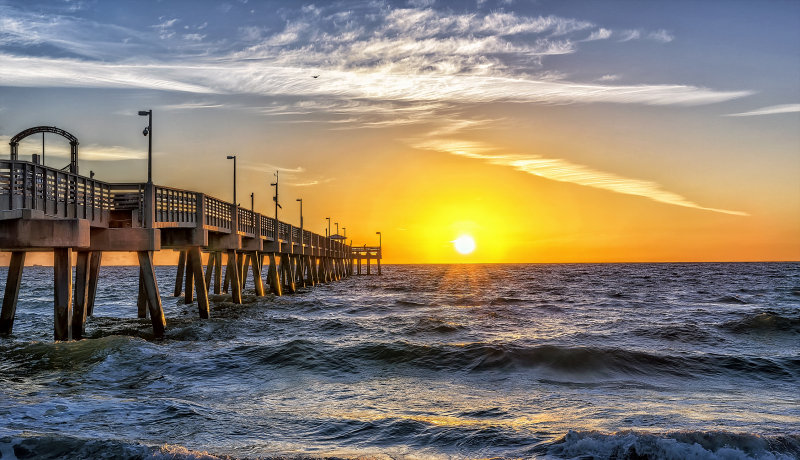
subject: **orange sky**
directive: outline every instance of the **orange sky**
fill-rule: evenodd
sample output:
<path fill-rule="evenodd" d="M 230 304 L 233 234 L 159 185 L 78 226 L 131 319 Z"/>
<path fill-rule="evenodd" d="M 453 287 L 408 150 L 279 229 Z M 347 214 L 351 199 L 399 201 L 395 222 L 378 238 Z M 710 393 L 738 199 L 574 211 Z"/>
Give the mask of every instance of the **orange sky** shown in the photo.
<path fill-rule="evenodd" d="M 244 21 L 273 21 L 246 16 L 192 35 L 193 45 L 168 31 L 196 27 L 180 18 L 152 26 L 137 16 L 124 25 L 150 44 L 146 54 L 116 41 L 120 28 L 94 28 L 106 41 L 92 40 L 10 9 L 4 13 L 20 32 L 0 46 L 0 123 L 1 142 L 32 125 L 57 125 L 81 139 L 80 168 L 110 182 L 144 181 L 147 140 L 140 134 L 145 121 L 135 111 L 154 109 L 154 181 L 159 184 L 199 191 L 231 201 L 232 165 L 225 155 L 238 155 L 239 196 L 245 205 L 254 191 L 257 211 L 272 215 L 270 182 L 276 169 L 281 171 L 282 220 L 299 225 L 298 197 L 303 197 L 306 228 L 322 234 L 329 216 L 358 244 L 377 244 L 376 231 L 382 231 L 385 263 L 728 261 L 800 260 L 800 57 L 795 4 L 774 4 L 771 10 L 748 4 L 703 6 L 696 16 L 721 18 L 710 24 L 675 13 L 652 16 L 643 5 L 625 3 L 629 15 L 611 18 L 600 10 L 557 4 L 515 5 L 501 11 L 463 11 L 438 4 L 350 11 L 349 25 L 334 21 L 334 7 L 287 9 L 281 22 L 261 24 L 260 33 L 242 33 Z M 68 147 L 61 138 L 47 137 L 48 165 L 62 167 Z M 474 236 L 478 248 L 470 255 L 457 254 L 451 242 L 462 233 Z M 29 138 L 19 147 L 22 160 L 41 150 L 41 138 Z M 70 48 L 68 57 L 44 52 L 41 43 Z M 27 29 L 35 30 L 40 43 L 24 52 Z M 170 251 L 155 259 L 170 264 L 176 256 Z M 28 263 L 47 263 L 36 255 Z M 110 45 L 117 55 L 103 54 Z"/>

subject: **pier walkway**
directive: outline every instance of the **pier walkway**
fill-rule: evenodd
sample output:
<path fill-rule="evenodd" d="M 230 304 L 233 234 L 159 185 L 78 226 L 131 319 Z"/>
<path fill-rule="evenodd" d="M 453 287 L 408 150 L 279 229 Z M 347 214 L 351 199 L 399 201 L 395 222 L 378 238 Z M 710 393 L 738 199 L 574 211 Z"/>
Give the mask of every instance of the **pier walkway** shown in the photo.
<path fill-rule="evenodd" d="M 354 274 L 354 261 L 358 260 L 358 275 L 363 258 L 380 262 L 381 247 L 350 247 L 337 235 L 323 236 L 199 192 L 172 188 L 150 183 L 108 183 L 78 174 L 76 138 L 69 172 L 38 164 L 38 154 L 30 162 L 17 159 L 15 141 L 12 137 L 12 159 L 0 161 L 0 250 L 12 252 L 0 315 L 0 335 L 12 331 L 26 251 L 53 251 L 54 257 L 54 340 L 80 339 L 84 333 L 86 317 L 92 315 L 102 252 L 137 252 L 140 271 L 138 316 L 151 318 L 155 337 L 163 337 L 166 324 L 153 265 L 153 251 L 172 249 L 180 251 L 174 296 L 184 295 L 187 303 L 197 300 L 200 318 L 209 318 L 208 293 L 213 284 L 214 293 L 229 292 L 234 303 L 240 303 L 246 276 L 251 272 L 255 294 L 263 297 L 267 289 L 276 295 L 295 292 L 297 288 L 333 281 Z M 73 252 L 77 252 L 74 284 L 72 274 Z M 209 253 L 204 273 L 201 252 Z M 222 276 L 223 254 L 227 263 L 224 282 Z M 261 273 L 266 269 L 266 282 Z"/>

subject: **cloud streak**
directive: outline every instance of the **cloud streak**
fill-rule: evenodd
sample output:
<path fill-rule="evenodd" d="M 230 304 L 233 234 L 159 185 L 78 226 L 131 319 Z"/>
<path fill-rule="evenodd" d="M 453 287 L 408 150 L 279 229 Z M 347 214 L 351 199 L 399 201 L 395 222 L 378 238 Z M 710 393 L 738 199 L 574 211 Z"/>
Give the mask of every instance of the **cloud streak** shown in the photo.
<path fill-rule="evenodd" d="M 640 196 L 660 203 L 738 216 L 748 216 L 744 212 L 702 206 L 675 193 L 665 190 L 657 183 L 650 181 L 623 177 L 615 174 L 596 170 L 582 165 L 572 163 L 562 159 L 547 158 L 536 155 L 506 154 L 496 154 L 491 146 L 479 142 L 437 139 L 413 142 L 412 146 L 417 148 L 442 152 L 467 158 L 483 160 L 493 165 L 509 167 L 536 176 L 560 182 L 566 182 L 628 195 Z"/>
<path fill-rule="evenodd" d="M 658 105 L 699 105 L 726 101 L 750 95 L 750 91 L 718 91 L 686 85 L 633 85 L 619 86 L 559 81 L 545 81 L 521 78 L 463 75 L 444 77 L 429 75 L 411 75 L 379 72 L 327 71 L 317 79 L 311 79 L 309 68 L 277 67 L 260 63 L 220 61 L 157 65 L 115 64 L 64 59 L 21 57 L 0 54 L 0 68 L 12 68 L 16 70 L 0 74 L 0 85 L 28 87 L 48 86 L 61 87 L 138 88 L 208 94 L 242 94 L 308 96 L 331 96 L 369 100 L 404 101 L 439 101 L 460 103 L 527 102 L 562 104 L 577 103 L 612 103 Z"/>
<path fill-rule="evenodd" d="M 766 107 L 746 112 L 724 115 L 730 117 L 743 117 L 758 116 L 779 114 L 794 113 L 800 112 L 800 104 L 786 104 L 782 105 L 778 105 Z"/>

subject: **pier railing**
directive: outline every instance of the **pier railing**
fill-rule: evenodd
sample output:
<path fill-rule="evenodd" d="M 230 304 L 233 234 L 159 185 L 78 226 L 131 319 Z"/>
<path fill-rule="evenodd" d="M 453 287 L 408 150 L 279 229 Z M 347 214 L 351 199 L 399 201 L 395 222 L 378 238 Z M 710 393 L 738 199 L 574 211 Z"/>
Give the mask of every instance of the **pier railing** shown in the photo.
<path fill-rule="evenodd" d="M 74 218 L 87 219 L 94 225 L 107 225 L 112 204 L 112 200 L 110 184 L 90 178 L 29 162 L 14 160 L 0 160 L 0 211 L 10 211 L 26 209 L 42 212 L 45 216 L 57 218 Z"/>
<path fill-rule="evenodd" d="M 152 210 L 148 209 L 148 183 L 108 183 L 31 162 L 15 160 L 0 160 L 0 219 L 20 218 L 19 210 L 30 210 L 41 212 L 45 218 L 87 219 L 93 227 L 125 226 L 142 227 L 150 225 L 157 228 L 202 228 L 221 233 L 230 233 L 235 230 L 242 236 L 273 241 L 277 238 L 282 242 L 321 249 L 327 253 L 346 250 L 345 244 L 241 207 L 235 207 L 236 221 L 234 226 L 234 208 L 233 204 L 202 193 L 152 184 Z"/>

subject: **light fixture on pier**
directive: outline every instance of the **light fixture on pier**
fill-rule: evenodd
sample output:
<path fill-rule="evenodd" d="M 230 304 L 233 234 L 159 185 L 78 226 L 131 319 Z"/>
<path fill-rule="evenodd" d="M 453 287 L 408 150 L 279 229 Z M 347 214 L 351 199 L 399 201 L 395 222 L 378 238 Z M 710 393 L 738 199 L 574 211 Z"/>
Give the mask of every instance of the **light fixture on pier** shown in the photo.
<path fill-rule="evenodd" d="M 142 110 L 138 112 L 139 116 L 148 116 L 148 126 L 144 127 L 143 134 L 144 136 L 148 137 L 148 164 L 147 168 L 148 172 L 148 183 L 152 183 L 152 110 Z"/>
<path fill-rule="evenodd" d="M 234 164 L 233 169 L 233 201 L 234 205 L 238 205 L 237 201 L 236 188 L 236 155 L 229 155 L 225 158 L 228 159 L 232 159 Z"/>
<path fill-rule="evenodd" d="M 301 198 L 297 198 L 296 201 L 300 203 L 300 225 L 301 231 L 303 228 L 303 199 Z"/>

